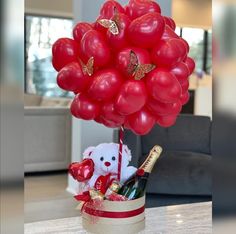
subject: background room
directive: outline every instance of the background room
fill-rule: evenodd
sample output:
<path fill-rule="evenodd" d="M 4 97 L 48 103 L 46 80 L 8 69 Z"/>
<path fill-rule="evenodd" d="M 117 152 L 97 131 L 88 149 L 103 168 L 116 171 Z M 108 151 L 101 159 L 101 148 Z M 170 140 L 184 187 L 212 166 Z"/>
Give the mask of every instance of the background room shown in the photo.
<path fill-rule="evenodd" d="M 85 121 L 73 118 L 70 113 L 70 106 L 74 93 L 63 91 L 57 86 L 56 79 L 57 73 L 51 65 L 51 47 L 56 40 L 61 37 L 72 37 L 73 26 L 79 21 L 95 21 L 103 0 L 95 0 L 91 8 L 91 1 L 63 0 L 25 0 L 25 60 L 24 115 L 25 141 L 24 145 L 25 151 L 24 157 L 25 179 L 25 223 L 60 218 L 77 216 L 78 212 L 75 208 L 77 204 L 73 199 L 72 195 L 75 191 L 77 185 L 67 173 L 68 165 L 72 162 L 81 160 L 83 151 L 89 146 L 105 142 L 117 141 L 117 130 L 105 127 L 93 121 Z M 176 125 L 167 130 L 157 126 L 149 135 L 142 137 L 135 137 L 131 134 L 125 139 L 132 151 L 134 160 L 133 164 L 137 165 L 153 144 L 163 144 L 166 151 L 164 155 L 150 179 L 152 186 L 148 187 L 147 206 L 152 207 L 191 203 L 211 200 L 211 155 L 212 147 L 211 143 L 212 115 L 212 25 L 211 18 L 212 12 L 210 0 L 158 0 L 164 15 L 173 17 L 176 23 L 176 33 L 190 44 L 190 56 L 196 61 L 196 68 L 190 79 L 190 101 L 183 108 Z M 127 3 L 123 0 L 119 3 Z"/>

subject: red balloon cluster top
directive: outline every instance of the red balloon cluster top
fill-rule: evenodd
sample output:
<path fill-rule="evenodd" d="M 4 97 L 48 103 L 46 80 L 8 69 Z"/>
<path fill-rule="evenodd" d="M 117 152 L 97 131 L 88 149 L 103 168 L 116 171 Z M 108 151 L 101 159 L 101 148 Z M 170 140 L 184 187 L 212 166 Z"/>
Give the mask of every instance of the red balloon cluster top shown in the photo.
<path fill-rule="evenodd" d="M 188 43 L 174 32 L 176 26 L 174 20 L 168 17 L 162 16 L 160 7 L 156 2 L 149 0 L 130 0 L 127 6 L 123 7 L 117 1 L 107 0 L 102 7 L 98 18 L 95 23 L 80 22 L 73 29 L 73 39 L 61 38 L 54 43 L 52 50 L 53 57 L 52 61 L 54 68 L 58 71 L 57 82 L 62 89 L 74 92 L 75 97 L 71 105 L 71 112 L 73 116 L 86 120 L 93 120 L 112 128 L 124 126 L 140 136 L 148 133 L 156 123 L 163 127 L 169 127 L 173 125 L 182 107 L 189 101 L 189 94 L 188 90 L 189 84 L 188 78 L 194 70 L 195 64 L 193 60 L 188 57 L 189 47 Z"/>

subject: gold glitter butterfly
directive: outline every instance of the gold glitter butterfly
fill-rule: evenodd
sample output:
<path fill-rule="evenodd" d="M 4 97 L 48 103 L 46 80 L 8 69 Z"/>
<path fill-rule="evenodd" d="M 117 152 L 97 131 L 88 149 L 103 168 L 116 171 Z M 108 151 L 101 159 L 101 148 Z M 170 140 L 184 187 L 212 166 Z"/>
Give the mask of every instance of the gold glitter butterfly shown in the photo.
<path fill-rule="evenodd" d="M 92 76 L 94 71 L 94 57 L 92 57 L 88 60 L 87 64 L 84 64 L 82 60 L 79 60 L 82 67 L 82 70 L 84 74 L 89 74 L 87 75 Z"/>
<path fill-rule="evenodd" d="M 139 80 L 143 78 L 148 73 L 152 71 L 156 66 L 152 64 L 139 64 L 137 55 L 136 55 L 134 51 L 131 50 L 130 53 L 130 62 L 127 69 L 127 73 L 134 76 L 135 80 Z"/>
<path fill-rule="evenodd" d="M 114 16 L 112 20 L 110 19 L 102 19 L 98 20 L 98 23 L 109 30 L 113 35 L 118 35 L 119 33 L 120 22 L 119 13 L 116 8 L 115 6 L 114 9 Z"/>

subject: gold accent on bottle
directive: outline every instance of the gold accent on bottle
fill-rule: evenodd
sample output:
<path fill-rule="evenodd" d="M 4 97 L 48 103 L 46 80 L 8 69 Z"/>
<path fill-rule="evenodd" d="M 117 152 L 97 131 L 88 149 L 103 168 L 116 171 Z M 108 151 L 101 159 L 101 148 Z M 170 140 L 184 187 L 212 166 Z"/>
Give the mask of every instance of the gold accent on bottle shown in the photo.
<path fill-rule="evenodd" d="M 162 152 L 162 147 L 161 147 L 157 145 L 155 145 L 150 152 L 147 158 L 141 166 L 140 169 L 142 169 L 146 172 L 150 174 L 156 162 L 160 156 Z"/>
<path fill-rule="evenodd" d="M 120 183 L 117 181 L 113 181 L 109 188 L 110 190 L 117 193 L 121 187 L 121 183 Z"/>

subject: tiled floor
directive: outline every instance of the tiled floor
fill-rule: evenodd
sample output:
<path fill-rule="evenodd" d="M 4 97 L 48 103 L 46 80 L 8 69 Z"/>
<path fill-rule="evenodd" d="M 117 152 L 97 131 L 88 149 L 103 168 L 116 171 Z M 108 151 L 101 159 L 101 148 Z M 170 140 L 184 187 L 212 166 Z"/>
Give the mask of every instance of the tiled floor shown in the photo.
<path fill-rule="evenodd" d="M 25 179 L 25 223 L 52 219 L 68 217 L 71 217 L 79 215 L 78 211 L 74 209 L 77 205 L 77 204 L 72 195 L 66 192 L 67 182 L 67 176 L 65 172 L 63 174 L 26 176 Z"/>

